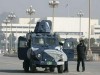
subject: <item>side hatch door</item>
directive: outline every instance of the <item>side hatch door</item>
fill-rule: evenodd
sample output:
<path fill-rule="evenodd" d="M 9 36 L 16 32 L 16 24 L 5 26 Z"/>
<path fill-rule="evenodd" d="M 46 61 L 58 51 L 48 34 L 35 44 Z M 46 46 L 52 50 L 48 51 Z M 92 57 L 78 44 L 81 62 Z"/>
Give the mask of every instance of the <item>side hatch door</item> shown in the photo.
<path fill-rule="evenodd" d="M 74 58 L 74 46 L 73 41 L 69 40 L 70 39 L 65 39 L 63 46 L 63 50 L 67 56 L 68 58 L 68 60 L 73 60 Z"/>
<path fill-rule="evenodd" d="M 27 58 L 27 49 L 28 51 L 27 43 L 27 39 L 24 37 L 19 37 L 18 40 L 18 58 L 22 60 L 28 59 Z"/>

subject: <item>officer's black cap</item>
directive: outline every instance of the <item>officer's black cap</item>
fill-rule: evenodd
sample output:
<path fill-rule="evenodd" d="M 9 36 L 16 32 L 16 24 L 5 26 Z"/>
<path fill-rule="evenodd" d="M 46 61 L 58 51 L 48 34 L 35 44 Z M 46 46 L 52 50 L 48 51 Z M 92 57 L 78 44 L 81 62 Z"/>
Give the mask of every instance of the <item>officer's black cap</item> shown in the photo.
<path fill-rule="evenodd" d="M 81 38 L 80 42 L 84 42 L 83 38 L 82 40 Z"/>

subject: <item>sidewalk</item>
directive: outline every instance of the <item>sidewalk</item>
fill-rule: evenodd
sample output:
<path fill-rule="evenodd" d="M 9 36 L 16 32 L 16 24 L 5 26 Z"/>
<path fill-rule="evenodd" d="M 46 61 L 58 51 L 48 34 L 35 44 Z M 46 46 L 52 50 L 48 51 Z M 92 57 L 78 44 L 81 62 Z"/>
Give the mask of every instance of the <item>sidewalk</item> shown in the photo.
<path fill-rule="evenodd" d="M 7 54 L 3 54 L 3 56 L 15 57 L 19 56 L 15 53 L 16 54 L 12 53 L 13 54 L 5 53 Z"/>

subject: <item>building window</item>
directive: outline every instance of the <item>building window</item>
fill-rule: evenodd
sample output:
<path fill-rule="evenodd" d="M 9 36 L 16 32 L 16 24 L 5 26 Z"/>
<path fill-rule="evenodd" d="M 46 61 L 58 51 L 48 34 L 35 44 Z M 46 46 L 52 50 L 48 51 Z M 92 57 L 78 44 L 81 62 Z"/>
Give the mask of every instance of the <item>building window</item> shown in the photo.
<path fill-rule="evenodd" d="M 100 28 L 94 28 L 96 29 L 100 29 Z"/>
<path fill-rule="evenodd" d="M 96 32 L 95 34 L 100 34 L 100 32 Z"/>

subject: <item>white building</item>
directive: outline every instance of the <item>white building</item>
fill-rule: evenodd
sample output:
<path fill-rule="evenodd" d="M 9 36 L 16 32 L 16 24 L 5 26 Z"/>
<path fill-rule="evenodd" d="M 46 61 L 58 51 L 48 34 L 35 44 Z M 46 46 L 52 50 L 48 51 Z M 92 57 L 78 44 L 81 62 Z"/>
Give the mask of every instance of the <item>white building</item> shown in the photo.
<path fill-rule="evenodd" d="M 93 30 L 94 34 L 94 38 L 100 38 L 100 25 L 94 25 Z"/>
<path fill-rule="evenodd" d="M 72 38 L 70 37 L 75 38 L 79 38 L 80 36 L 80 28 L 81 30 L 81 35 L 82 33 L 81 37 L 84 38 L 88 38 L 89 24 L 89 18 L 81 18 L 81 27 L 80 24 L 80 18 L 76 17 L 67 17 L 69 18 L 63 17 L 55 17 L 54 20 L 54 30 L 52 31 L 57 32 L 61 32 L 66 34 L 66 36 L 64 37 Z M 91 26 L 90 31 L 91 29 L 91 34 L 93 37 L 94 33 L 94 29 L 92 29 L 96 26 L 94 25 L 99 25 L 99 23 L 98 19 L 91 19 Z M 47 20 L 52 20 L 52 17 L 47 17 Z"/>
<path fill-rule="evenodd" d="M 19 18 L 19 23 L 17 24 L 13 23 L 12 25 L 13 26 L 11 26 L 10 22 L 9 24 L 7 24 L 7 26 L 6 25 L 6 24 L 2 23 L 2 30 L 5 34 L 6 36 L 6 27 L 7 27 L 7 38 L 9 35 L 10 33 L 11 35 L 11 27 L 12 27 L 12 34 L 13 32 L 14 34 L 17 38 L 20 36 L 25 36 L 27 32 L 28 34 L 29 30 L 29 25 L 30 19 L 28 18 Z M 32 19 L 32 24 L 30 26 L 30 31 L 34 31 L 35 26 L 36 24 L 34 23 L 38 22 L 36 21 L 40 19 L 39 18 L 35 18 L 35 19 L 36 20 Z"/>
<path fill-rule="evenodd" d="M 84 38 L 88 38 L 89 21 L 89 18 L 81 18 L 81 27 L 80 24 L 80 18 L 78 17 L 54 17 L 54 25 L 53 32 L 56 32 L 64 36 L 60 36 L 63 38 L 72 38 L 70 37 L 75 38 L 79 38 L 80 36 L 80 28 L 81 30 L 81 35 L 82 33 L 81 37 Z M 19 18 L 19 24 L 12 24 L 12 33 L 14 33 L 14 35 L 18 37 L 21 36 L 25 36 L 26 33 L 29 32 L 29 24 L 30 20 L 29 18 Z M 91 19 L 91 37 L 97 38 L 100 37 L 99 32 L 100 34 L 100 31 L 99 20 L 97 19 Z M 31 30 L 32 31 L 34 31 L 35 25 L 36 27 L 36 22 L 40 20 L 40 18 L 34 18 L 36 19 L 32 19 L 31 24 L 32 22 L 31 27 L 30 31 Z M 11 32 L 11 24 L 7 24 L 7 38 Z M 3 23 L 2 26 L 3 27 L 2 30 L 6 35 L 6 24 Z M 51 20 L 52 22 L 52 17 L 48 17 L 44 19 Z"/>

